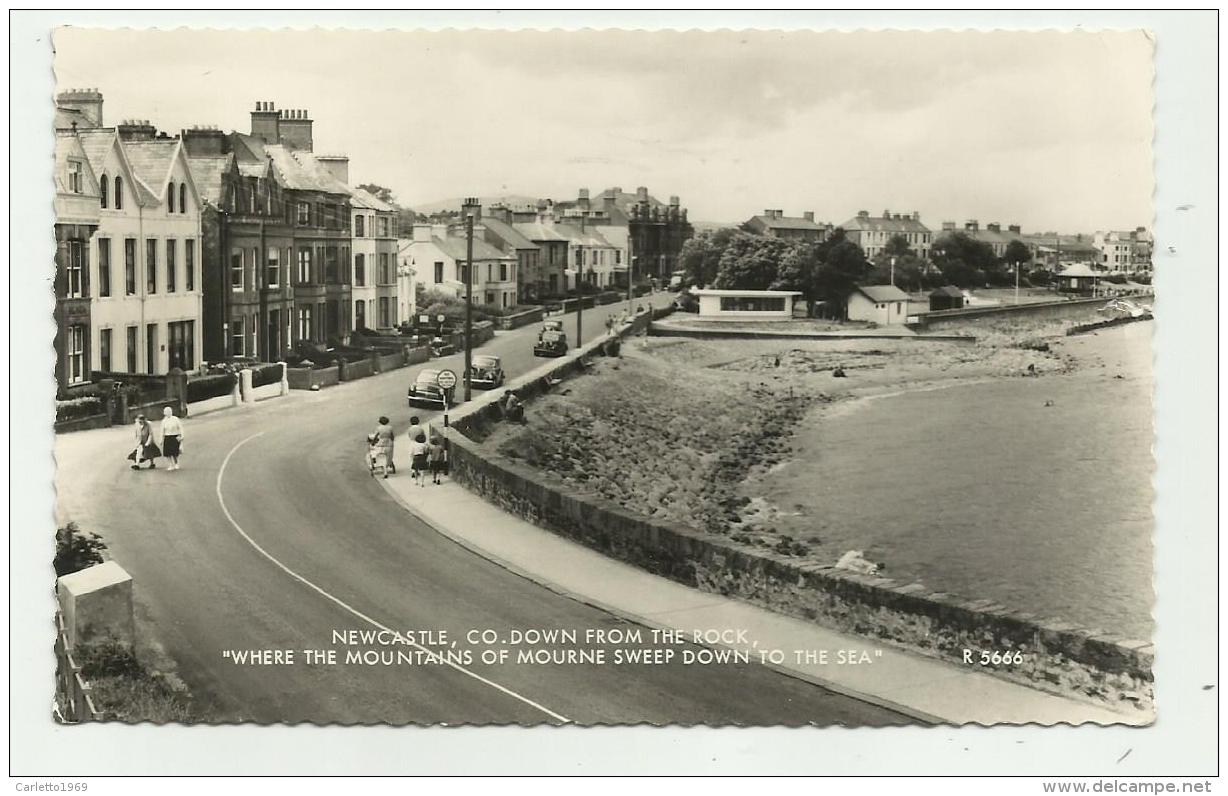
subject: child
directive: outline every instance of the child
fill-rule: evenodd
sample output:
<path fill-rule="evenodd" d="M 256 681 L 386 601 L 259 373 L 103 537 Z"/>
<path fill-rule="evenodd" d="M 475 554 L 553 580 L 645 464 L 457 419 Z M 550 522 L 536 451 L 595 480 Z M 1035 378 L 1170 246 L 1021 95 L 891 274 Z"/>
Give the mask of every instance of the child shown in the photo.
<path fill-rule="evenodd" d="M 379 445 L 379 439 L 377 434 L 372 433 L 366 437 L 368 446 L 367 456 L 370 473 L 374 478 L 377 464 L 380 464 L 379 460 L 381 455 L 381 451 Z M 386 464 L 384 468 L 386 472 Z"/>
<path fill-rule="evenodd" d="M 411 444 L 411 449 L 412 473 L 414 480 L 420 487 L 425 487 L 425 475 L 428 468 L 428 461 L 426 439 L 424 434 L 419 433 Z"/>
<path fill-rule="evenodd" d="M 440 479 L 446 470 L 446 453 L 444 448 L 440 443 L 438 439 L 432 439 L 428 444 L 428 459 L 433 480 L 433 484 L 437 485 L 442 483 Z"/>

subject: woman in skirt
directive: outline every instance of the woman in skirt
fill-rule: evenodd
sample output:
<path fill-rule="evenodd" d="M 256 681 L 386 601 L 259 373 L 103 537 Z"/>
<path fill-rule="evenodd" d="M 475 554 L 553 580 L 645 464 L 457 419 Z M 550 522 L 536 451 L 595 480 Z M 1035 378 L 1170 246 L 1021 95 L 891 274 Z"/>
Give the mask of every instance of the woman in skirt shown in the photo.
<path fill-rule="evenodd" d="M 427 451 L 426 435 L 419 433 L 411 444 L 411 449 L 412 473 L 414 480 L 419 486 L 424 487 L 426 473 L 429 467 Z"/>
<path fill-rule="evenodd" d="M 144 415 L 138 415 L 134 424 L 135 444 L 133 451 L 129 453 L 128 458 L 134 462 L 130 468 L 137 471 L 146 460 L 149 464 L 149 470 L 156 467 L 155 460 L 161 453 L 153 438 L 152 428 Z"/>
<path fill-rule="evenodd" d="M 171 407 L 166 405 L 163 410 L 163 418 L 161 424 L 163 454 L 170 460 L 169 470 L 180 470 L 179 459 L 182 450 L 183 428 L 182 421 L 175 416 Z"/>

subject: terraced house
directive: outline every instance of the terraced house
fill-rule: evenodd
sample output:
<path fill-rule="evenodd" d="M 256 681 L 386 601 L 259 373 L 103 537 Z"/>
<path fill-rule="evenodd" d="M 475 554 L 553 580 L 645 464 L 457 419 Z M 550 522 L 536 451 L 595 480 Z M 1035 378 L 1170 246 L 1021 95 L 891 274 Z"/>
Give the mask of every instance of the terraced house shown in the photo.
<path fill-rule="evenodd" d="M 918 212 L 903 214 L 884 211 L 881 216 L 873 216 L 867 211 L 862 210 L 854 217 L 841 225 L 845 231 L 848 239 L 860 246 L 869 260 L 881 253 L 891 239 L 897 235 L 902 235 L 907 242 L 910 249 L 920 258 L 929 260 L 931 253 L 934 234 L 921 220 Z"/>
<path fill-rule="evenodd" d="M 55 372 L 58 390 L 62 392 L 71 386 L 88 382 L 91 374 L 91 349 L 93 344 L 90 317 L 90 260 L 91 240 L 100 223 L 99 185 L 75 131 L 71 129 L 57 132 L 55 152 L 55 228 L 56 244 L 54 285 L 56 301 L 54 313 L 56 328 L 55 342 L 56 358 Z"/>
<path fill-rule="evenodd" d="M 397 230 L 397 216 L 394 208 L 365 190 L 351 188 L 353 269 L 352 273 L 353 329 L 390 329 L 409 316 L 398 313 L 397 260 L 398 247 Z M 334 158 L 327 161 L 335 176 L 343 182 L 348 182 L 348 159 Z"/>
<path fill-rule="evenodd" d="M 115 372 L 163 375 L 172 368 L 193 369 L 202 361 L 200 326 L 202 299 L 199 267 L 201 244 L 200 201 L 180 139 L 159 134 L 148 121 L 129 121 L 112 128 L 76 128 L 76 135 L 98 185 L 99 223 L 92 237 L 85 283 L 90 302 L 89 363 L 93 374 Z M 96 118 L 101 120 L 101 97 Z"/>

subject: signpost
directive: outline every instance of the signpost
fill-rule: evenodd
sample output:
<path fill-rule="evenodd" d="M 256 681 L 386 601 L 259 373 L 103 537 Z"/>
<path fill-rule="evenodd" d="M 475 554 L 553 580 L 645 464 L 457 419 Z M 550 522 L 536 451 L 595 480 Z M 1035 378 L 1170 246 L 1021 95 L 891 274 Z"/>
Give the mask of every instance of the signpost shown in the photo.
<path fill-rule="evenodd" d="M 443 444 L 445 455 L 450 457 L 450 452 L 448 442 L 448 431 L 449 425 L 448 410 L 452 397 L 452 393 L 457 381 L 457 377 L 453 370 L 448 369 L 444 369 L 437 375 L 437 382 L 444 391 L 445 394 L 443 416 L 444 440 Z"/>

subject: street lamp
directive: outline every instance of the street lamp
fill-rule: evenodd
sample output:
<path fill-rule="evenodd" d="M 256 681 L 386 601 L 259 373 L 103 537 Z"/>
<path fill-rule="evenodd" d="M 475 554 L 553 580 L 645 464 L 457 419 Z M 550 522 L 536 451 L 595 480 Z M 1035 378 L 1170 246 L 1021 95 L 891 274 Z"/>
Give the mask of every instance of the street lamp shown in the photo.
<path fill-rule="evenodd" d="M 464 384 L 464 400 L 467 402 L 471 400 L 471 380 L 470 376 L 472 364 L 472 299 L 473 269 L 473 215 L 466 215 L 465 226 L 467 242 L 466 275 L 465 329 Z"/>

